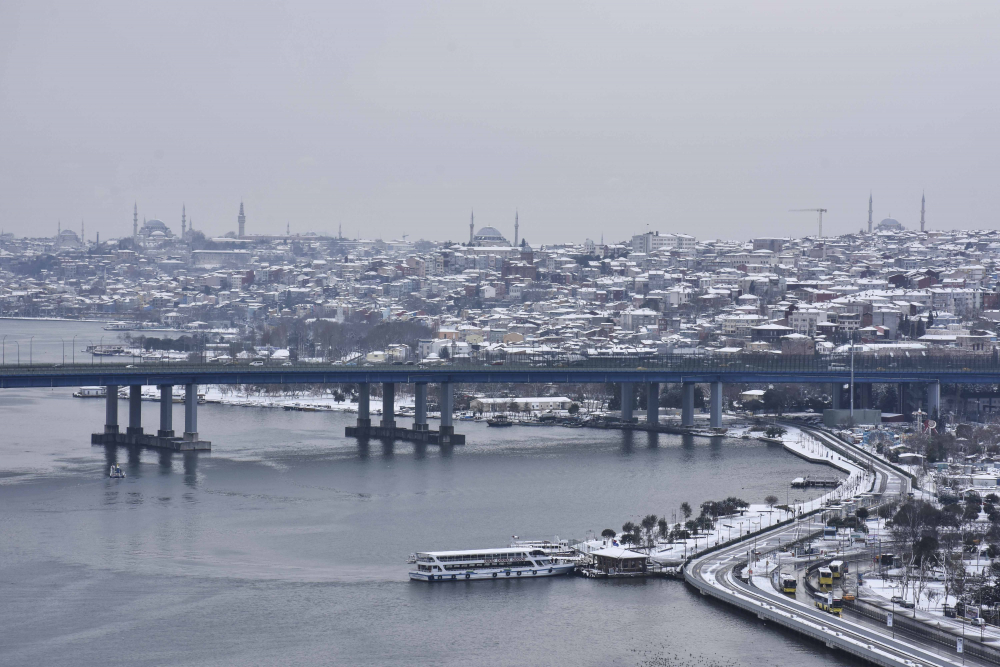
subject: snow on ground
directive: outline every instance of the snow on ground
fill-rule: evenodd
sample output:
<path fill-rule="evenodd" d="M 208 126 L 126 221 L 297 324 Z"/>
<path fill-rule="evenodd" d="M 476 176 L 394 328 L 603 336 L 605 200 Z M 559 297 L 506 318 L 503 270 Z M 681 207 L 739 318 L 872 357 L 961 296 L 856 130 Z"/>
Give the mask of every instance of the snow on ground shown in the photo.
<path fill-rule="evenodd" d="M 671 543 L 659 542 L 650 557 L 656 561 L 666 563 L 676 562 L 715 546 L 774 525 L 799 513 L 805 513 L 821 507 L 829 502 L 843 499 L 868 490 L 874 478 L 854 463 L 829 449 L 820 441 L 794 427 L 786 427 L 787 431 L 780 439 L 782 445 L 788 450 L 816 463 L 829 464 L 849 474 L 848 478 L 838 487 L 809 501 L 793 504 L 789 511 L 770 507 L 763 504 L 753 504 L 741 515 L 719 517 L 713 531 Z M 579 544 L 577 548 L 586 552 L 612 546 L 612 542 L 598 539 Z"/>
<path fill-rule="evenodd" d="M 917 620 L 929 622 L 940 627 L 947 628 L 956 633 L 963 633 L 973 635 L 980 633 L 980 628 L 974 627 L 960 619 L 945 617 L 942 608 L 943 604 L 953 605 L 957 602 L 954 595 L 944 596 L 944 585 L 942 581 L 927 581 L 920 593 L 915 609 L 905 609 L 895 604 L 895 614 L 903 616 L 916 616 Z M 866 576 L 860 590 L 862 596 L 872 602 L 877 601 L 889 609 L 894 608 L 889 601 L 896 596 L 912 602 L 916 599 L 913 581 L 905 591 L 901 579 L 883 579 L 872 572 L 870 577 Z M 993 641 L 1000 640 L 1000 629 L 993 626 L 987 626 L 982 633 L 985 638 Z M 976 566 L 975 560 L 965 562 L 971 572 Z"/>
<path fill-rule="evenodd" d="M 204 387 L 206 402 L 228 405 L 250 407 L 282 408 L 286 407 L 357 413 L 357 403 L 345 399 L 336 401 L 332 392 L 317 393 L 296 391 L 292 392 L 284 392 L 280 395 L 248 394 L 243 392 L 237 387 L 218 385 L 209 385 Z M 395 397 L 396 413 L 414 410 L 414 401 L 412 397 Z M 381 415 L 382 403 L 381 397 L 370 400 L 371 414 Z"/>

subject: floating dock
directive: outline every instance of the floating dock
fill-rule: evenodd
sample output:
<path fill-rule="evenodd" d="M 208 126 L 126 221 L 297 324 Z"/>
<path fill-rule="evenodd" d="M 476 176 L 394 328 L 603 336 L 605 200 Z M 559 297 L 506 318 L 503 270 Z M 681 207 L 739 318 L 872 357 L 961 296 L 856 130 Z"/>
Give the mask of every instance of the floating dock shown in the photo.
<path fill-rule="evenodd" d="M 465 435 L 424 429 L 409 429 L 395 426 L 365 425 L 345 427 L 345 437 L 363 437 L 420 442 L 430 444 L 446 444 L 465 445 Z"/>

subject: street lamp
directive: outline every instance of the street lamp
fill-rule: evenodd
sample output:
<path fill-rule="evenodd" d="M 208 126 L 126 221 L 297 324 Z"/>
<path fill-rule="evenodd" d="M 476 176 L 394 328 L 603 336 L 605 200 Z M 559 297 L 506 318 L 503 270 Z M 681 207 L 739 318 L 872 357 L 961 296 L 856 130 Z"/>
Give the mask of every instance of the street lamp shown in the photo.
<path fill-rule="evenodd" d="M 75 364 L 75 339 L 78 334 L 74 334 L 71 340 L 71 347 L 72 363 Z"/>
<path fill-rule="evenodd" d="M 62 363 L 64 366 L 65 362 L 65 343 L 64 338 L 60 337 L 62 348 Z"/>
<path fill-rule="evenodd" d="M 853 333 L 850 348 L 851 361 L 850 384 L 850 418 L 852 422 L 852 426 L 853 428 L 854 410 L 854 348 Z"/>
<path fill-rule="evenodd" d="M 2 358 L 2 361 L 0 361 L 0 365 L 5 365 L 5 342 L 7 335 L 4 335 L 2 339 L 2 353 L 0 353 L 0 358 Z"/>
<path fill-rule="evenodd" d="M 895 595 L 891 595 L 892 616 L 895 617 L 894 608 L 894 601 Z M 892 632 L 892 636 L 894 639 L 894 628 L 893 626 Z M 964 635 L 964 625 L 963 627 L 963 637 Z"/>
<path fill-rule="evenodd" d="M 20 365 L 19 348 L 19 342 L 16 340 L 14 341 L 17 346 L 17 363 L 18 367 Z"/>
<path fill-rule="evenodd" d="M 99 348 L 101 352 L 101 362 L 103 365 L 103 340 L 104 336 L 101 336 L 99 346 Z"/>
<path fill-rule="evenodd" d="M 29 337 L 29 365 L 30 367 L 33 363 L 32 355 L 33 347 L 33 341 L 34 335 L 33 335 Z"/>

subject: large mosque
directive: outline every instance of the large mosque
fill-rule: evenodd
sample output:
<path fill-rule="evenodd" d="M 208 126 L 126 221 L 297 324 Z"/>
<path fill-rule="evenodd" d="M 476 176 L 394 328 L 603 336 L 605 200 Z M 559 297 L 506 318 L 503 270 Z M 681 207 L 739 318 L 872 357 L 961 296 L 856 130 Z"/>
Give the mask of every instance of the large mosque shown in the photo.
<path fill-rule="evenodd" d="M 899 221 L 891 217 L 884 218 L 878 224 L 873 226 L 873 199 L 870 193 L 867 226 L 869 234 L 876 232 L 885 232 L 894 233 L 903 231 L 905 228 Z M 922 194 L 921 204 L 920 223 L 920 231 L 925 232 L 925 198 Z"/>
<path fill-rule="evenodd" d="M 519 234 L 519 224 L 517 211 L 515 214 L 515 221 L 514 225 L 515 235 L 514 242 L 512 245 L 499 230 L 491 226 L 481 227 L 476 233 L 474 225 L 474 212 L 470 215 L 469 238 L 469 245 L 480 247 L 504 247 L 517 246 Z"/>

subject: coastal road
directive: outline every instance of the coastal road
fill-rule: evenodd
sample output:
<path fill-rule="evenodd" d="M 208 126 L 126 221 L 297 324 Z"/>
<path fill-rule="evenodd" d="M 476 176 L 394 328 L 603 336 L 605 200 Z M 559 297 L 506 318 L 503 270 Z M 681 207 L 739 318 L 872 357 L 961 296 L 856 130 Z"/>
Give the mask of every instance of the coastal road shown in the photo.
<path fill-rule="evenodd" d="M 761 588 L 737 579 L 735 569 L 745 563 L 750 543 L 746 540 L 692 560 L 685 569 L 685 579 L 702 592 L 757 615 L 761 619 L 771 621 L 879 665 L 890 666 L 988 664 L 967 655 L 941 655 L 939 649 L 926 648 L 859 623 L 838 617 L 780 594 L 771 587 Z M 890 465 L 867 456 L 864 452 L 849 447 L 822 432 L 809 430 L 812 435 L 837 452 L 871 464 L 877 474 L 874 491 L 888 495 L 904 495 L 909 490 L 909 479 Z M 767 532 L 756 539 L 756 549 L 766 555 L 802 535 L 822 531 L 824 523 L 817 515 Z"/>

